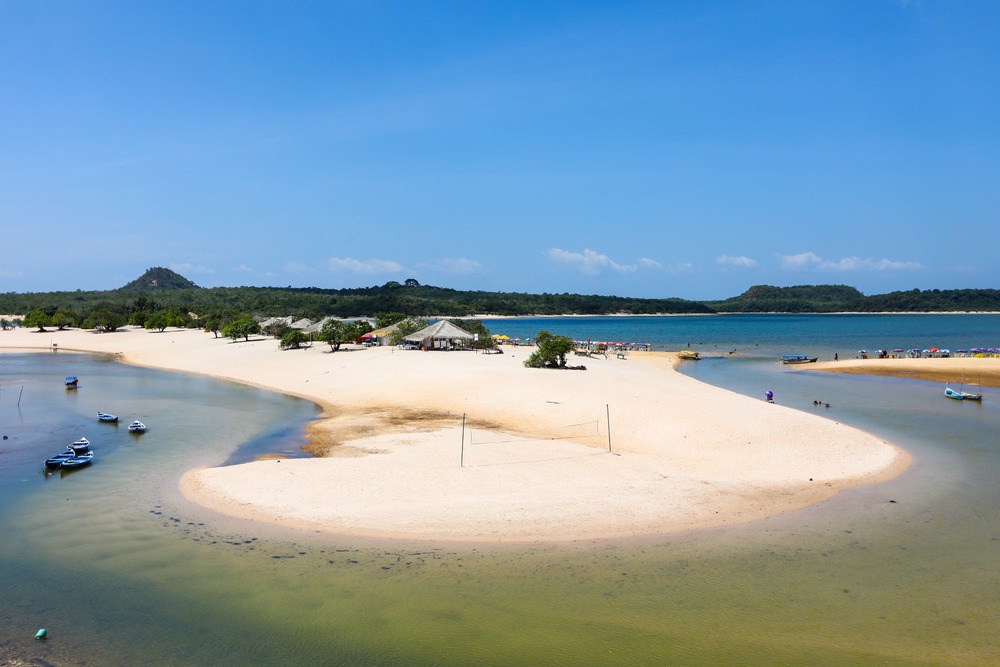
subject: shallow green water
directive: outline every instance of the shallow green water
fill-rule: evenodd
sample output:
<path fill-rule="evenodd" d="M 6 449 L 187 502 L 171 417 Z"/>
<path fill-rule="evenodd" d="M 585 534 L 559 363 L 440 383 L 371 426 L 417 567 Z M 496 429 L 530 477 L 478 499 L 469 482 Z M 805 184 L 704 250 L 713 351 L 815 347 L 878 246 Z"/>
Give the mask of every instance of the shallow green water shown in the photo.
<path fill-rule="evenodd" d="M 503 548 L 475 545 L 381 543 L 289 533 L 217 517 L 186 502 L 175 491 L 180 472 L 194 465 L 221 463 L 243 442 L 283 449 L 300 438 L 301 424 L 315 413 L 309 403 L 200 378 L 147 371 L 82 357 L 69 372 L 47 354 L 16 362 L 0 354 L 0 413 L 5 440 L 0 458 L 0 651 L 62 665 L 523 665 L 662 664 L 971 665 L 997 663 L 1000 610 L 1000 541 L 995 408 L 987 401 L 970 431 L 947 438 L 946 416 L 915 425 L 905 419 L 882 426 L 917 457 L 913 470 L 893 482 L 854 490 L 820 506 L 743 526 L 628 542 Z M 888 385 L 808 376 L 803 385 L 784 385 L 780 394 L 824 395 L 839 409 L 838 419 L 878 421 L 864 410 Z M 93 440 L 97 455 L 93 468 L 47 479 L 38 472 L 41 459 L 82 434 Z M 144 420 L 151 430 L 139 439 L 95 421 L 97 408 Z M 899 405 L 921 400 L 921 383 L 891 383 Z M 58 385 L 71 372 L 81 376 L 81 388 L 71 397 Z M 21 410 L 10 409 L 20 379 L 26 384 Z M 728 373 L 752 388 L 754 370 Z M 46 643 L 31 640 L 39 626 L 51 632 Z"/>

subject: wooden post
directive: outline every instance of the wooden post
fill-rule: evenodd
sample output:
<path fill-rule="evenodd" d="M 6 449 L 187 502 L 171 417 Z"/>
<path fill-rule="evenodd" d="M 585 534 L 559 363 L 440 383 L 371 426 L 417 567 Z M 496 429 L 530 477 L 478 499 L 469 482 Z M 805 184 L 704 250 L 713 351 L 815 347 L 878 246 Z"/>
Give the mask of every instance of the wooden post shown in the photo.
<path fill-rule="evenodd" d="M 21 397 L 23 394 L 23 386 L 22 384 L 19 394 L 19 399 L 18 397 L 17 407 L 19 408 Z"/>
<path fill-rule="evenodd" d="M 609 452 L 612 452 L 611 432 L 610 425 L 610 414 L 609 405 L 606 403 L 607 422 L 608 438 Z"/>
<path fill-rule="evenodd" d="M 460 463 L 460 467 L 464 467 L 464 443 L 466 414 L 463 412 L 462 425 L 461 453 Z"/>

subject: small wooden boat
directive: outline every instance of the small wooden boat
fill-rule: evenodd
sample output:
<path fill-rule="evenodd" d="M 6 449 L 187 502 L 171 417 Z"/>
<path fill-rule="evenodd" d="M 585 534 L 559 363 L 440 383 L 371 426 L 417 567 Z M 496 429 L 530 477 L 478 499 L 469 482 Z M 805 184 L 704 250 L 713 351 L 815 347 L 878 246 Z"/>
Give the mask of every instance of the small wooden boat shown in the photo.
<path fill-rule="evenodd" d="M 97 414 L 99 421 L 110 423 L 118 423 L 118 416 L 105 413 L 98 411 Z"/>
<path fill-rule="evenodd" d="M 90 442 L 86 438 L 82 438 L 69 445 L 65 451 L 49 458 L 45 460 L 44 465 L 47 470 L 55 470 L 64 466 L 70 461 L 83 457 L 88 457 L 86 463 L 89 463 L 93 457 L 93 453 L 90 448 Z M 70 468 L 74 465 L 70 463 Z"/>
<path fill-rule="evenodd" d="M 146 426 L 141 422 L 135 419 L 128 427 L 128 431 L 134 433 L 144 433 L 146 430 Z"/>
<path fill-rule="evenodd" d="M 687 360 L 700 360 L 701 358 L 699 353 L 694 351 L 688 350 L 683 350 L 677 353 L 678 359 Z"/>
<path fill-rule="evenodd" d="M 67 376 L 65 379 L 65 386 L 67 390 L 76 389 L 78 385 L 78 378 L 75 376 Z"/>
<path fill-rule="evenodd" d="M 90 450 L 91 442 L 86 438 L 82 436 L 79 440 L 75 441 L 68 446 L 68 449 L 77 453 L 82 453 Z"/>
<path fill-rule="evenodd" d="M 803 354 L 793 354 L 789 355 L 784 355 L 781 360 L 782 364 L 792 364 L 813 363 L 817 361 L 819 357 L 810 358 Z"/>
<path fill-rule="evenodd" d="M 94 455 L 94 451 L 89 451 L 73 457 L 62 462 L 62 469 L 72 469 L 82 467 L 88 465 L 92 462 Z"/>

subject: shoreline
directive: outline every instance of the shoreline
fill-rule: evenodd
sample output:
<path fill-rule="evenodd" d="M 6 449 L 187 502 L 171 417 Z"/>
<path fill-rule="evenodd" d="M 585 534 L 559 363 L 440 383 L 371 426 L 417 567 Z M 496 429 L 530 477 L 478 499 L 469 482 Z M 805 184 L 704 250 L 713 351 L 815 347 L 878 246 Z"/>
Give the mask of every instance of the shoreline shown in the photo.
<path fill-rule="evenodd" d="M 635 353 L 627 359 L 586 359 L 587 371 L 528 370 L 522 363 L 533 348 L 510 348 L 501 356 L 467 352 L 428 352 L 352 347 L 331 354 L 326 346 L 281 352 L 273 338 L 236 343 L 194 330 L 128 330 L 104 334 L 78 330 L 0 332 L 0 351 L 52 351 L 108 354 L 125 363 L 165 370 L 196 373 L 310 399 L 322 408 L 322 417 L 309 424 L 307 450 L 321 458 L 261 460 L 242 465 L 189 471 L 179 483 L 186 498 L 224 515 L 327 533 L 375 538 L 480 543 L 552 543 L 642 537 L 743 523 L 796 510 L 828 499 L 848 488 L 894 478 L 910 465 L 908 454 L 872 435 L 823 418 L 705 385 L 674 371 L 675 356 L 662 352 Z"/>

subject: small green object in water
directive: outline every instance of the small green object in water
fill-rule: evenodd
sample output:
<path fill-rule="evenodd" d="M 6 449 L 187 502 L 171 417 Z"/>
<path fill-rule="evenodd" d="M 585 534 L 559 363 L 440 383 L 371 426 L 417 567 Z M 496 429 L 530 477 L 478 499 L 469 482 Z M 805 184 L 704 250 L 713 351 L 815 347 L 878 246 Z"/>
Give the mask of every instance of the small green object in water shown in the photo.
<path fill-rule="evenodd" d="M 43 640 L 47 638 L 47 630 L 43 628 L 36 633 L 35 638 L 37 640 Z"/>

